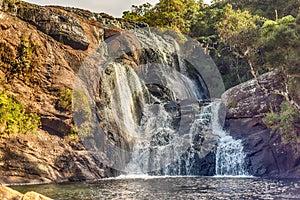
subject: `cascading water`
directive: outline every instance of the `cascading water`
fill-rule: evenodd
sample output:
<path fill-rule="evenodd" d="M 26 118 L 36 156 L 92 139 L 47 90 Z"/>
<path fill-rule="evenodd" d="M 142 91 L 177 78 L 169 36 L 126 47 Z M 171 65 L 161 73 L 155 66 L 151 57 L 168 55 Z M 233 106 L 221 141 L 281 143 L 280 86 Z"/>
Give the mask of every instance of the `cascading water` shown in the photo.
<path fill-rule="evenodd" d="M 206 175 L 211 176 L 216 174 L 223 175 L 244 175 L 242 147 L 240 141 L 235 141 L 222 130 L 217 118 L 218 102 L 208 103 L 208 99 L 218 97 L 224 90 L 220 76 L 216 71 L 216 67 L 209 57 L 203 53 L 202 47 L 196 48 L 197 44 L 190 41 L 180 45 L 169 35 L 154 34 L 146 30 L 137 30 L 133 33 L 122 34 L 107 41 L 100 50 L 96 51 L 95 55 L 100 54 L 99 58 L 100 68 L 86 64 L 79 75 L 79 90 L 87 90 L 95 120 L 83 123 L 81 118 L 75 120 L 80 128 L 91 124 L 99 128 L 92 128 L 88 137 L 83 138 L 85 146 L 108 165 L 120 172 L 133 175 L 139 174 L 162 175 Z M 116 44 L 123 46 L 119 51 L 115 51 Z M 128 48 L 121 45 L 133 44 Z M 139 58 L 140 54 L 146 56 Z"/>
<path fill-rule="evenodd" d="M 216 159 L 216 173 L 217 175 L 228 176 L 237 176 L 248 175 L 248 174 L 245 168 L 245 159 L 246 155 L 243 151 L 243 146 L 241 142 L 241 140 L 236 140 L 231 137 L 231 136 L 227 135 L 222 137 L 221 137 L 217 148 Z"/>
<path fill-rule="evenodd" d="M 216 175 L 219 176 L 247 176 L 249 175 L 246 169 L 245 162 L 246 155 L 243 150 L 243 145 L 241 140 L 237 140 L 224 131 L 218 120 L 218 113 L 217 113 L 221 104 L 220 103 L 220 102 L 215 101 L 217 102 L 213 102 L 213 104 L 215 108 L 213 114 L 214 115 L 212 124 L 213 126 L 213 131 L 220 136 L 220 138 L 217 146 L 216 157 Z"/>

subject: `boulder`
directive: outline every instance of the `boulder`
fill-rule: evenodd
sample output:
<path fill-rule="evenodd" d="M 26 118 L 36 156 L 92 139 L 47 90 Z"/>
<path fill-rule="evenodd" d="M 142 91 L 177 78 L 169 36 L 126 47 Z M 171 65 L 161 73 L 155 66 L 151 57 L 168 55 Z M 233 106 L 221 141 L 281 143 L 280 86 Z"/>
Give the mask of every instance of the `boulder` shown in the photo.
<path fill-rule="evenodd" d="M 28 192 L 23 195 L 23 194 L 17 191 L 5 186 L 0 186 L 0 199 L 3 200 L 50 200 L 52 199 L 38 193 L 32 191 Z"/>
<path fill-rule="evenodd" d="M 271 107 L 273 110 L 278 108 L 282 101 L 282 97 L 275 95 L 271 94 L 267 94 L 262 91 L 257 84 L 256 80 L 253 79 L 246 82 L 236 86 L 226 91 L 222 96 L 222 100 L 226 106 L 227 110 L 227 119 L 240 118 L 249 118 L 269 112 Z M 275 72 L 271 72 L 263 75 L 259 78 L 259 83 L 268 89 L 278 89 L 281 85 L 281 79 L 277 76 Z"/>
<path fill-rule="evenodd" d="M 246 160 L 248 170 L 251 175 L 267 177 L 300 177 L 300 154 L 291 145 L 283 143 L 280 135 L 277 131 L 273 132 L 265 126 L 262 120 L 266 113 L 270 112 L 270 109 L 277 110 L 282 102 L 283 98 L 279 96 L 270 94 L 266 94 L 260 89 L 255 80 L 251 80 L 236 86 L 226 91 L 222 96 L 222 100 L 226 106 L 227 113 L 225 127 L 227 130 L 234 138 L 243 140 L 244 150 L 247 155 Z M 271 89 L 280 87 L 281 79 L 273 72 L 262 75 L 259 78 L 260 83 L 264 85 L 264 87 Z"/>
<path fill-rule="evenodd" d="M 45 196 L 35 192 L 31 191 L 26 193 L 25 193 L 22 199 L 23 200 L 50 200 L 52 199 Z"/>
<path fill-rule="evenodd" d="M 21 193 L 10 188 L 5 186 L 1 186 L 0 184 L 0 199 L 5 200 L 21 200 L 23 195 Z"/>

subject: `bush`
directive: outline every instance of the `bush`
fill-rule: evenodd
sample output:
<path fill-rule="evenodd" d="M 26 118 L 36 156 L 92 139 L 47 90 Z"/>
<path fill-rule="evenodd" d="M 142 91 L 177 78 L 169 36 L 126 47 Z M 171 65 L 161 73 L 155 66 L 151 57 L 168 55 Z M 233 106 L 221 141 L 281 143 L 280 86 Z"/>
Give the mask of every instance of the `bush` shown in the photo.
<path fill-rule="evenodd" d="M 41 65 L 39 47 L 40 47 L 38 43 L 34 42 L 26 37 L 22 37 L 19 45 L 16 49 L 8 44 L 4 43 L 0 43 L 0 61 L 5 65 L 1 66 L 6 73 L 8 80 L 12 79 L 16 77 L 23 79 L 27 83 L 35 81 L 33 76 L 39 66 Z"/>
<path fill-rule="evenodd" d="M 26 107 L 21 103 L 14 100 L 12 96 L 6 94 L 6 91 L 2 91 L 1 93 L 0 91 L 0 135 L 22 134 L 35 133 L 37 133 L 37 130 L 40 125 L 40 119 L 38 115 L 31 113 L 26 113 L 25 110 Z"/>
<path fill-rule="evenodd" d="M 287 102 L 283 102 L 280 107 L 280 112 L 276 113 L 272 110 L 271 112 L 266 114 L 265 119 L 264 117 L 263 122 L 268 128 L 272 129 L 271 133 L 274 133 L 274 131 L 279 131 L 283 140 L 284 144 L 290 143 L 295 148 L 299 139 L 297 135 L 296 124 L 299 123 L 300 119 L 300 114 L 291 104 Z"/>
<path fill-rule="evenodd" d="M 58 107 L 67 111 L 71 111 L 72 107 L 72 90 L 68 88 L 66 88 L 62 89 L 59 93 L 59 98 L 57 103 Z"/>

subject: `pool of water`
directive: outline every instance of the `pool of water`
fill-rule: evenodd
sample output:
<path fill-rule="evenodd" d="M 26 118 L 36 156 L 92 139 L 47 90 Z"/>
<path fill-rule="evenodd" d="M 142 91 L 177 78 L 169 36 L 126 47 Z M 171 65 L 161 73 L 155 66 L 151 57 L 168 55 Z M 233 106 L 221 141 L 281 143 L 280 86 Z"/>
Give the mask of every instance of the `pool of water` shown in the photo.
<path fill-rule="evenodd" d="M 14 186 L 13 188 L 21 192 L 35 191 L 57 200 L 79 200 L 112 199 L 256 199 L 300 199 L 300 179 L 268 179 L 241 177 L 238 178 L 234 177 L 149 177 L 122 177 L 111 179 L 106 179 L 94 182 L 63 183 L 59 184 L 32 185 L 24 186 Z"/>

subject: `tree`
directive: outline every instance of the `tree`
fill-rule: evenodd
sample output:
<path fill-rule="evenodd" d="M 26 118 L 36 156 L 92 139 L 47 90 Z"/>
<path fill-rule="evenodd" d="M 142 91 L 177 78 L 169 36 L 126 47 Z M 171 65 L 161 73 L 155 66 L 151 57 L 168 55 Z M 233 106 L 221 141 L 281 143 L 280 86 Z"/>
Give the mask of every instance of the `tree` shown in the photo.
<path fill-rule="evenodd" d="M 162 28 L 166 28 L 170 29 L 186 34 L 188 34 L 192 22 L 196 16 L 195 14 L 199 8 L 199 4 L 194 0 L 160 0 L 160 2 L 153 7 L 149 4 L 144 4 L 141 6 L 132 6 L 131 12 L 127 11 L 123 13 L 123 18 L 139 21 L 142 21 L 149 24 L 150 26 Z"/>
<path fill-rule="evenodd" d="M 299 10 L 300 4 L 300 0 L 250 0 L 252 1 L 246 0 L 221 0 L 220 3 L 233 5 L 233 9 L 247 10 L 252 14 L 261 16 L 266 18 L 275 20 L 276 16 L 275 11 L 277 11 L 279 18 L 289 15 L 296 17 Z"/>
<path fill-rule="evenodd" d="M 295 91 L 296 87 L 299 86 L 300 80 L 299 81 L 300 71 L 300 63 L 299 59 L 300 55 L 300 15 L 298 15 L 297 20 L 292 16 L 290 15 L 274 21 L 269 20 L 264 23 L 261 30 L 260 49 L 265 60 L 265 67 L 270 69 L 279 71 L 283 78 L 284 89 L 272 92 L 283 96 L 293 107 L 300 111 L 299 96 L 297 102 L 298 91 Z"/>
<path fill-rule="evenodd" d="M 224 14 L 222 20 L 217 25 L 217 29 L 221 41 L 229 45 L 233 54 L 240 58 L 247 60 L 252 74 L 256 80 L 258 85 L 264 92 L 269 93 L 278 94 L 284 97 L 286 101 L 290 103 L 294 108 L 300 111 L 300 105 L 298 104 L 290 91 L 291 86 L 296 85 L 291 83 L 300 75 L 297 71 L 299 68 L 299 49 L 300 45 L 299 40 L 299 25 L 300 20 L 295 20 L 291 15 L 275 21 L 268 20 L 263 23 L 263 19 L 257 16 L 253 16 L 247 11 L 233 10 L 231 5 L 229 5 L 224 8 Z M 268 90 L 259 83 L 258 76 L 262 70 L 264 72 L 268 69 L 277 71 L 279 75 L 283 77 L 283 88 L 276 90 Z"/>
<path fill-rule="evenodd" d="M 151 9 L 152 11 L 153 7 L 151 4 L 147 3 L 140 5 L 141 6 L 132 5 L 131 10 L 132 11 L 124 11 L 123 14 L 123 18 L 128 19 L 135 21 L 142 21 L 146 23 L 150 23 L 149 18 L 150 20 Z"/>

